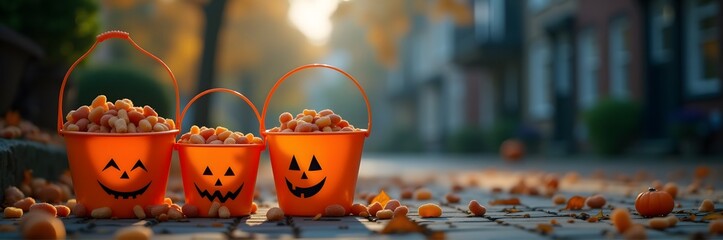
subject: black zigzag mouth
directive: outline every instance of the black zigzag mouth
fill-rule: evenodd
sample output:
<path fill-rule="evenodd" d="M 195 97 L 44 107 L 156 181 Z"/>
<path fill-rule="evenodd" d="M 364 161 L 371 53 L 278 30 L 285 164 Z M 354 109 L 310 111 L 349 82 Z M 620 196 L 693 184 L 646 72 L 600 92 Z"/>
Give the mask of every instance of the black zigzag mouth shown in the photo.
<path fill-rule="evenodd" d="M 326 178 L 325 176 L 320 182 L 313 186 L 305 188 L 301 187 L 297 187 L 292 184 L 287 178 L 285 178 L 287 186 L 287 187 L 292 194 L 297 197 L 302 198 L 308 198 L 313 196 L 319 192 L 322 188 L 325 182 Z"/>
<path fill-rule="evenodd" d="M 212 202 L 215 200 L 213 199 L 217 199 L 221 202 L 219 203 L 224 203 L 229 199 L 234 200 L 238 196 L 242 189 L 245 183 L 241 184 L 238 189 L 233 192 L 227 191 L 226 195 L 222 195 L 220 191 L 218 190 L 214 191 L 211 195 L 208 190 L 201 190 L 195 182 L 194 185 L 198 193 L 202 198 L 206 198 Z"/>
<path fill-rule="evenodd" d="M 123 197 L 121 198 L 125 199 L 134 198 L 135 200 L 138 195 L 142 195 L 149 187 L 151 185 L 152 181 L 147 184 L 143 187 L 137 190 L 128 192 L 117 191 L 109 188 L 103 184 L 98 180 L 98 182 L 101 187 L 106 193 L 115 197 L 115 199 L 119 199 L 119 197 Z"/>

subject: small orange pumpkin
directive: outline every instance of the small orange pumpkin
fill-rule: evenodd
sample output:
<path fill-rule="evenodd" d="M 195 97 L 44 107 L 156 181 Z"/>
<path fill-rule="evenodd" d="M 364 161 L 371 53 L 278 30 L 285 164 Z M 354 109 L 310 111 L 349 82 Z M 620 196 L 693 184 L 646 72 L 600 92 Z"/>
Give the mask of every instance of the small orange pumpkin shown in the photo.
<path fill-rule="evenodd" d="M 635 207 L 637 211 L 641 216 L 645 217 L 649 217 L 666 216 L 673 210 L 674 206 L 674 201 L 672 196 L 668 192 L 662 191 L 657 191 L 655 188 L 651 187 L 647 190 L 649 191 L 641 192 L 637 197 L 635 203 Z"/>

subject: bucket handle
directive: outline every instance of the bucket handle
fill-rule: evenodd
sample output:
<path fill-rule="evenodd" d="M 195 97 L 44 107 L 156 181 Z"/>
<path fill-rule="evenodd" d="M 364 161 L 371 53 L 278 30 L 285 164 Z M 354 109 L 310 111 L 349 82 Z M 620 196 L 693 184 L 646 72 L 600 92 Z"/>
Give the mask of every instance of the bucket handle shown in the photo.
<path fill-rule="evenodd" d="M 324 64 L 307 64 L 296 68 L 288 72 L 279 79 L 272 88 L 269 93 L 265 101 L 264 106 L 262 112 L 262 117 L 260 123 L 260 134 L 265 137 L 265 121 L 269 103 L 273 94 L 280 85 L 282 83 L 289 77 L 294 74 L 302 70 L 310 68 L 326 68 L 334 70 L 340 73 L 345 76 L 352 81 L 359 90 L 366 104 L 368 115 L 368 126 L 365 135 L 367 138 L 370 134 L 372 129 L 372 116 L 371 107 L 367 96 L 364 90 L 357 80 L 352 76 L 348 73 L 336 67 L 330 65 Z"/>
<path fill-rule="evenodd" d="M 224 92 L 232 94 L 238 97 L 246 102 L 250 106 L 254 113 L 258 121 L 261 122 L 261 117 L 256 107 L 247 97 L 240 93 L 236 91 L 230 89 L 224 88 L 213 88 L 204 91 L 195 96 L 187 103 L 182 112 L 179 119 L 178 124 L 179 129 L 182 129 L 183 120 L 185 116 L 187 111 L 190 107 L 196 100 L 209 93 L 216 92 Z"/>
<path fill-rule="evenodd" d="M 60 90 L 58 100 L 58 121 L 57 126 L 58 134 L 62 135 L 61 131 L 63 126 L 63 113 L 62 109 L 63 103 L 64 89 L 67 81 L 71 73 L 79 63 L 85 59 L 100 43 L 110 39 L 115 38 L 126 40 L 134 47 L 142 53 L 155 60 L 163 66 L 172 79 L 174 86 L 176 102 L 175 115 L 175 119 L 179 119 L 180 107 L 179 91 L 177 81 L 174 75 L 168 66 L 159 58 L 144 49 L 138 45 L 130 38 L 129 33 L 121 31 L 107 31 L 97 36 L 94 44 L 78 59 L 70 66 L 64 77 Z M 179 130 L 181 125 L 177 126 Z"/>

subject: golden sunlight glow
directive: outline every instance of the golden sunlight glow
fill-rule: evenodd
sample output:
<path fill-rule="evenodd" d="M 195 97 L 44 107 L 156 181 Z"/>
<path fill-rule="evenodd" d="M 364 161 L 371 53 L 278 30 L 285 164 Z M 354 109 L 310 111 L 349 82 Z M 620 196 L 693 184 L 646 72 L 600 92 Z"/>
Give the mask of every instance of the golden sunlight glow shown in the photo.
<path fill-rule="evenodd" d="M 312 44 L 319 45 L 323 45 L 327 42 L 332 30 L 332 24 L 330 18 L 338 6 L 338 0 L 289 0 L 290 6 L 288 16 L 293 25 L 307 37 Z"/>

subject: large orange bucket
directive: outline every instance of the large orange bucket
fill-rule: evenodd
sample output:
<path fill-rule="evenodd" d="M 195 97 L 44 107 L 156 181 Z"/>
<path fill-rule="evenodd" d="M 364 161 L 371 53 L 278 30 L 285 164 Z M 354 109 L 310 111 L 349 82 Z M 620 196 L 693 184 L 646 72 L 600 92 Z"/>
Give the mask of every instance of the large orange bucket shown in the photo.
<path fill-rule="evenodd" d="M 67 131 L 63 131 L 63 93 L 68 78 L 76 66 L 92 52 L 99 43 L 112 38 L 122 39 L 127 41 L 138 50 L 160 63 L 166 70 L 173 81 L 176 100 L 175 120 L 179 115 L 179 94 L 176 80 L 172 72 L 164 62 L 139 46 L 131 39 L 128 33 L 117 31 L 111 31 L 99 35 L 91 48 L 76 61 L 68 70 L 63 80 L 59 94 L 58 113 L 58 133 L 65 138 L 68 158 L 77 201 L 82 204 L 90 211 L 97 208 L 108 207 L 112 208 L 112 216 L 119 218 L 135 218 L 132 208 L 136 205 L 144 206 L 162 204 L 165 195 L 173 146 L 178 129 L 161 132 L 141 133 L 94 133 Z M 113 162 L 115 166 L 107 168 Z"/>
<path fill-rule="evenodd" d="M 197 206 L 201 217 L 208 217 L 209 208 L 213 202 L 218 202 L 223 206 L 227 206 L 232 216 L 245 216 L 250 215 L 258 169 L 260 154 L 266 147 L 262 144 L 200 144 L 178 143 L 174 145 L 179 153 L 186 204 Z M 255 113 L 257 120 L 262 121 L 259 113 L 251 101 L 241 94 L 232 90 L 221 88 L 213 88 L 205 91 L 195 96 L 185 107 L 181 115 L 180 126 L 190 105 L 199 98 L 211 92 L 226 92 L 236 95 L 247 103 Z"/>
<path fill-rule="evenodd" d="M 372 118 L 370 105 L 365 92 L 356 79 L 342 70 L 332 66 L 320 64 L 310 64 L 296 68 L 282 76 L 273 87 L 266 98 L 263 110 L 261 124 L 261 133 L 265 137 L 269 149 L 277 196 L 279 205 L 286 215 L 297 216 L 314 216 L 324 212 L 325 207 L 336 204 L 343 206 L 349 213 L 353 201 L 360 162 L 365 138 L 369 136 L 372 126 Z M 280 84 L 293 74 L 308 68 L 326 68 L 334 70 L 344 75 L 356 85 L 365 100 L 368 114 L 368 128 L 361 131 L 347 132 L 291 133 L 265 131 L 264 125 L 270 99 Z M 309 169 L 312 161 L 316 161 L 321 168 Z M 292 158 L 299 167 L 291 169 Z"/>

